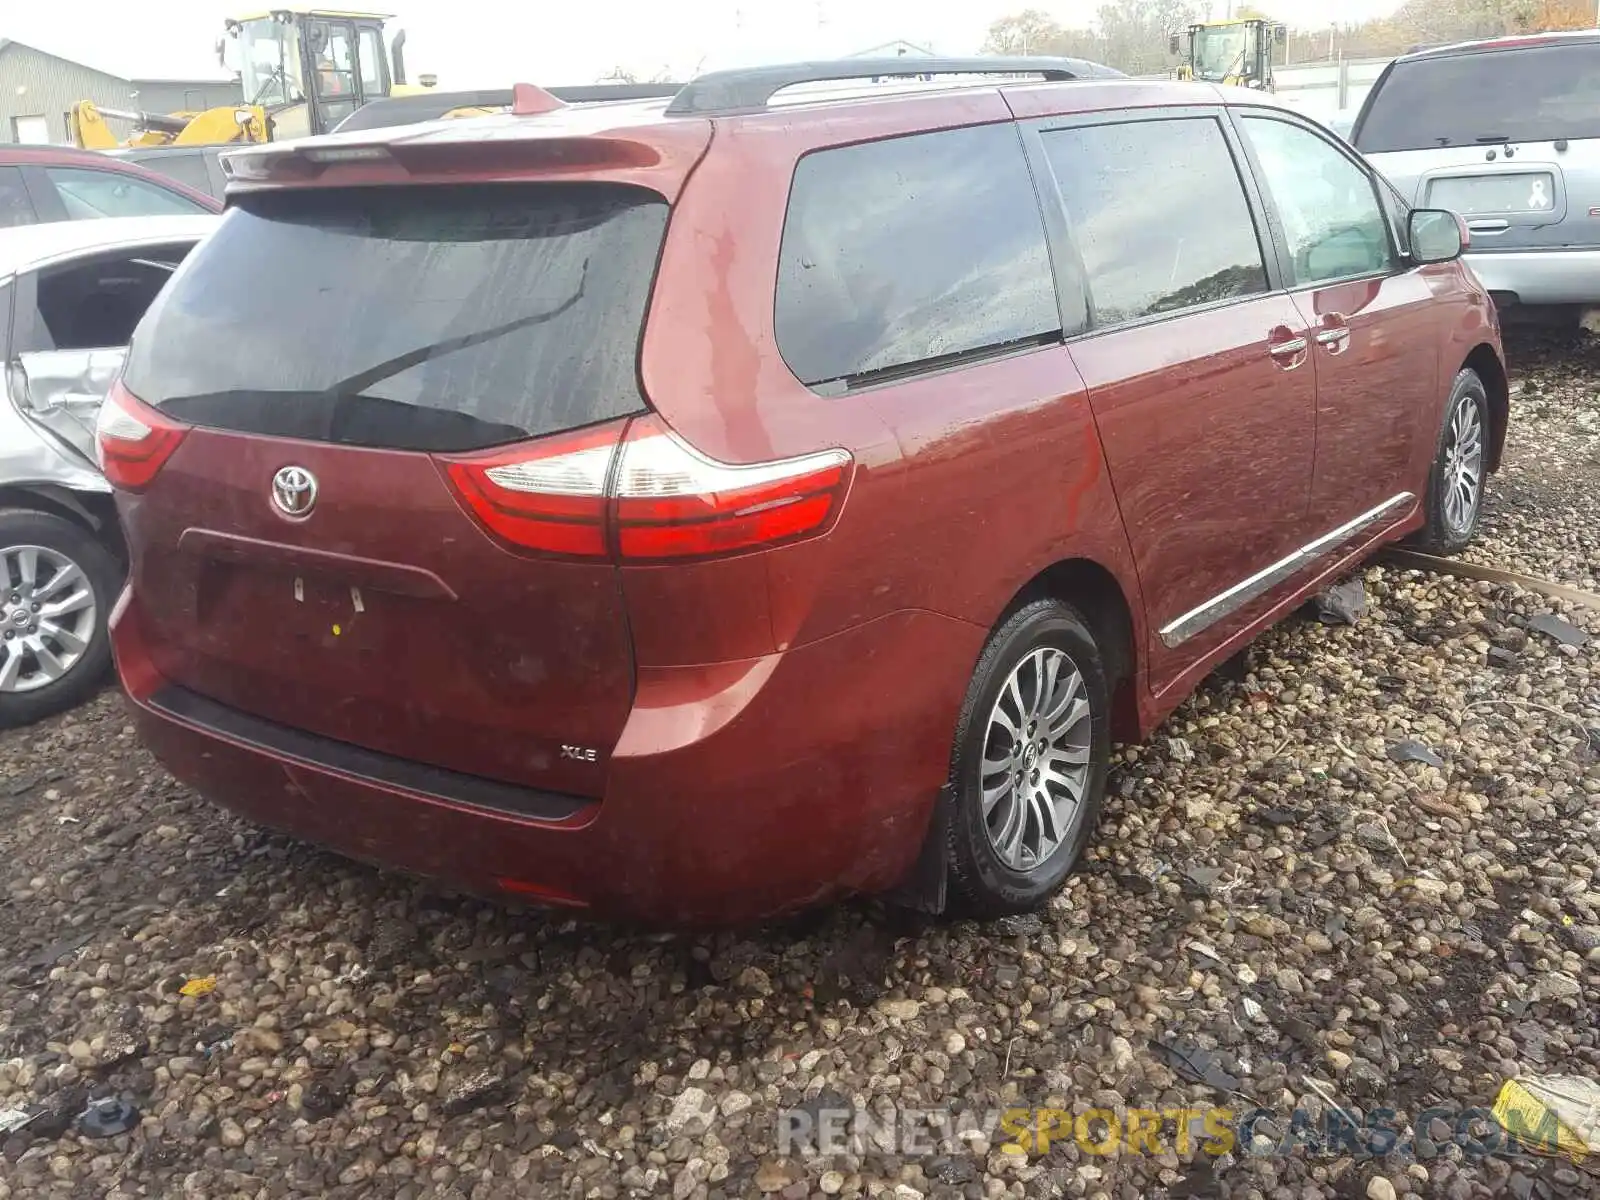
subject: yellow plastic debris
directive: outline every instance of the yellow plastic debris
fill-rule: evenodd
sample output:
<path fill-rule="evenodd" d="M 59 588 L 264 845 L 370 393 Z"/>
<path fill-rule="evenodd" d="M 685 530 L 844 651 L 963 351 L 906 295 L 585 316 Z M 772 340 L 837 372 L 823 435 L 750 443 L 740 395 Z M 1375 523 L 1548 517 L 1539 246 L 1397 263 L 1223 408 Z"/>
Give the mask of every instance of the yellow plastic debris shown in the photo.
<path fill-rule="evenodd" d="M 1576 1161 L 1590 1154 L 1600 1153 L 1600 1082 L 1577 1076 L 1529 1076 L 1505 1082 L 1491 1111 L 1509 1137 L 1533 1152 L 1564 1155 Z"/>
<path fill-rule="evenodd" d="M 195 997 L 207 995 L 215 989 L 217 982 L 215 976 L 188 979 L 179 989 L 180 994 L 187 997 Z"/>

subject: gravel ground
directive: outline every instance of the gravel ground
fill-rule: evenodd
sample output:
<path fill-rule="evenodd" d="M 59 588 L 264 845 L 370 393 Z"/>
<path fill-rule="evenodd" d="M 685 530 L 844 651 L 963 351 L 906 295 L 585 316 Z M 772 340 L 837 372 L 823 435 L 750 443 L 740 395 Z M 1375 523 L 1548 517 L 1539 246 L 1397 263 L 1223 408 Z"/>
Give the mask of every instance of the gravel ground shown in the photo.
<path fill-rule="evenodd" d="M 1477 542 L 1462 556 L 1479 563 L 1528 573 L 1600 593 L 1600 442 L 1600 339 L 1559 329 L 1526 328 L 1508 331 L 1508 354 L 1513 375 L 1513 432 L 1501 470 L 1485 499 L 1484 519 Z"/>
<path fill-rule="evenodd" d="M 1568 649 L 1524 623 L 1559 606 L 1519 590 L 1370 567 L 1370 611 L 1354 628 L 1290 621 L 1209 682 L 1147 746 L 1124 749 L 1092 859 L 1041 919 L 933 924 L 854 904 L 749 933 L 677 938 L 582 926 L 463 898 L 338 859 L 236 821 L 178 787 L 138 745 L 112 691 L 65 718 L 0 737 L 0 1108 L 42 1113 L 2 1143 L 0 1197 L 716 1197 L 844 1195 L 1282 1198 L 1595 1194 L 1600 1180 L 1567 1160 L 1466 1156 L 1434 1118 L 1411 1156 L 1176 1152 L 1091 1156 L 1068 1140 L 1033 1155 L 1007 1152 L 1002 1132 L 897 1153 L 873 1142 L 823 1155 L 779 1155 L 776 1114 L 788 1107 L 961 1110 L 971 1122 L 992 1107 L 1254 1107 L 1364 1113 L 1487 1106 L 1511 1075 L 1600 1072 L 1592 1010 L 1600 981 L 1600 642 Z M 1594 587 L 1595 385 L 1550 358 L 1528 359 L 1506 480 L 1496 491 L 1484 558 Z M 73 1125 L 88 1096 L 120 1096 L 143 1114 L 131 1132 L 91 1139 Z M 1392 746 L 1421 742 L 1441 765 L 1393 760 Z M 208 995 L 181 995 L 186 980 L 216 977 Z M 1598 636 L 1600 620 L 1575 609 L 1567 616 Z M 1171 1042 L 1209 1082 L 1188 1078 Z M 1258 1124 L 1255 1150 L 1279 1135 Z"/>

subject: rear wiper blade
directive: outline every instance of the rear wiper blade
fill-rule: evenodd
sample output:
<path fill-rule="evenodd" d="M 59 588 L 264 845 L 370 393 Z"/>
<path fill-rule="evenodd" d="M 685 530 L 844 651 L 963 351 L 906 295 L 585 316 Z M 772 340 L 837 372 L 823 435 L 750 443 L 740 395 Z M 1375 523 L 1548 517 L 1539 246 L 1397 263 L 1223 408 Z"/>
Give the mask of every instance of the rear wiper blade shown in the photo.
<path fill-rule="evenodd" d="M 584 261 L 577 290 L 561 303 L 545 311 L 527 315 L 484 330 L 443 340 L 414 349 L 333 384 L 324 391 L 333 396 L 358 395 L 381 382 L 432 359 L 506 336 L 511 333 L 556 319 L 578 304 L 584 297 L 588 260 Z"/>

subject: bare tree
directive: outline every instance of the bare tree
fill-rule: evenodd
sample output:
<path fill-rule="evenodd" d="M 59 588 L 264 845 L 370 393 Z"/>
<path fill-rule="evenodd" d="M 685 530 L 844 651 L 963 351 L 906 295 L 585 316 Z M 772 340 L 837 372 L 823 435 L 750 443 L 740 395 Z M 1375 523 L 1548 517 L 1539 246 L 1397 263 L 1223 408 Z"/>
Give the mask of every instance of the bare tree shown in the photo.
<path fill-rule="evenodd" d="M 618 65 L 597 81 L 603 84 L 661 84 L 673 82 L 672 73 L 665 66 L 647 75 L 643 75 Z"/>
<path fill-rule="evenodd" d="M 1406 0 L 1391 17 L 1345 26 L 1290 30 L 1288 59 L 1296 63 L 1336 58 L 1389 57 L 1419 46 L 1505 34 L 1591 27 L 1594 22 L 1594 0 Z M 1092 29 L 1066 28 L 1040 9 L 1024 9 L 991 25 L 983 50 L 990 53 L 1068 55 L 1096 60 L 1133 74 L 1155 74 L 1172 66 L 1167 39 L 1203 17 L 1203 6 L 1193 0 L 1107 0 L 1097 11 Z M 1262 11 L 1247 4 L 1235 10 L 1235 16 L 1265 16 Z"/>
<path fill-rule="evenodd" d="M 1113 0 L 1099 8 L 1097 15 L 1098 31 L 1104 41 L 1106 63 L 1132 74 L 1156 73 L 1171 65 L 1168 47 L 1170 35 L 1186 28 L 1199 18 L 1199 8 L 1188 0 Z"/>
<path fill-rule="evenodd" d="M 1013 16 L 1002 18 L 991 25 L 982 50 L 986 53 L 1006 55 L 1059 54 L 1066 34 L 1062 27 L 1046 13 L 1036 9 L 1027 9 Z"/>

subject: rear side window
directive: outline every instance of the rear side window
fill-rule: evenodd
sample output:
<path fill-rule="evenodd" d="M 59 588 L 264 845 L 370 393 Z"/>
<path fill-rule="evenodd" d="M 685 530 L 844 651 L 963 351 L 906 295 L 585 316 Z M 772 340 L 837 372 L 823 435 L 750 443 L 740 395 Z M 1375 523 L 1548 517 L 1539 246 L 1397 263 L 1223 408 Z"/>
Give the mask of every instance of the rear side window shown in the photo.
<path fill-rule="evenodd" d="M 132 159 L 147 169 L 176 180 L 204 193 L 210 194 L 214 192 L 209 175 L 205 151 L 197 150 L 175 154 L 167 153 Z"/>
<path fill-rule="evenodd" d="M 0 167 L 0 229 L 32 224 L 37 218 L 19 167 Z"/>
<path fill-rule="evenodd" d="M 207 209 L 185 196 L 129 174 L 89 169 L 45 167 L 45 175 L 60 197 L 70 219 L 164 215 L 188 215 L 206 213 Z"/>
<path fill-rule="evenodd" d="M 1597 137 L 1595 114 L 1600 111 L 1600 42 L 1559 45 L 1527 46 L 1397 62 L 1368 99 L 1353 142 L 1362 153 L 1379 153 L 1452 146 Z"/>
<path fill-rule="evenodd" d="M 192 248 L 189 243 L 96 257 L 53 268 L 39 275 L 35 305 L 51 349 L 76 350 L 127 346 L 134 330 L 151 303 Z"/>
<path fill-rule="evenodd" d="M 1070 219 L 1074 240 L 1084 260 L 1096 324 L 1110 325 L 1267 291 L 1267 279 L 1260 243 L 1235 161 L 1216 119 L 1205 117 L 1090 125 L 1044 132 L 1041 140 Z"/>
<path fill-rule="evenodd" d="M 1017 132 L 1008 124 L 922 134 L 815 152 L 796 167 L 782 242 L 775 315 L 778 346 L 790 368 L 808 386 L 861 385 L 985 353 L 1059 338 L 1061 326 L 1041 216 Z"/>
<path fill-rule="evenodd" d="M 186 422 L 247 432 L 393 449 L 461 452 L 566 430 L 643 410 L 636 363 L 643 319 L 665 226 L 668 205 L 657 193 L 620 184 L 545 184 L 270 192 L 246 198 L 192 257 L 151 309 L 134 342 L 125 380 L 132 392 Z"/>

